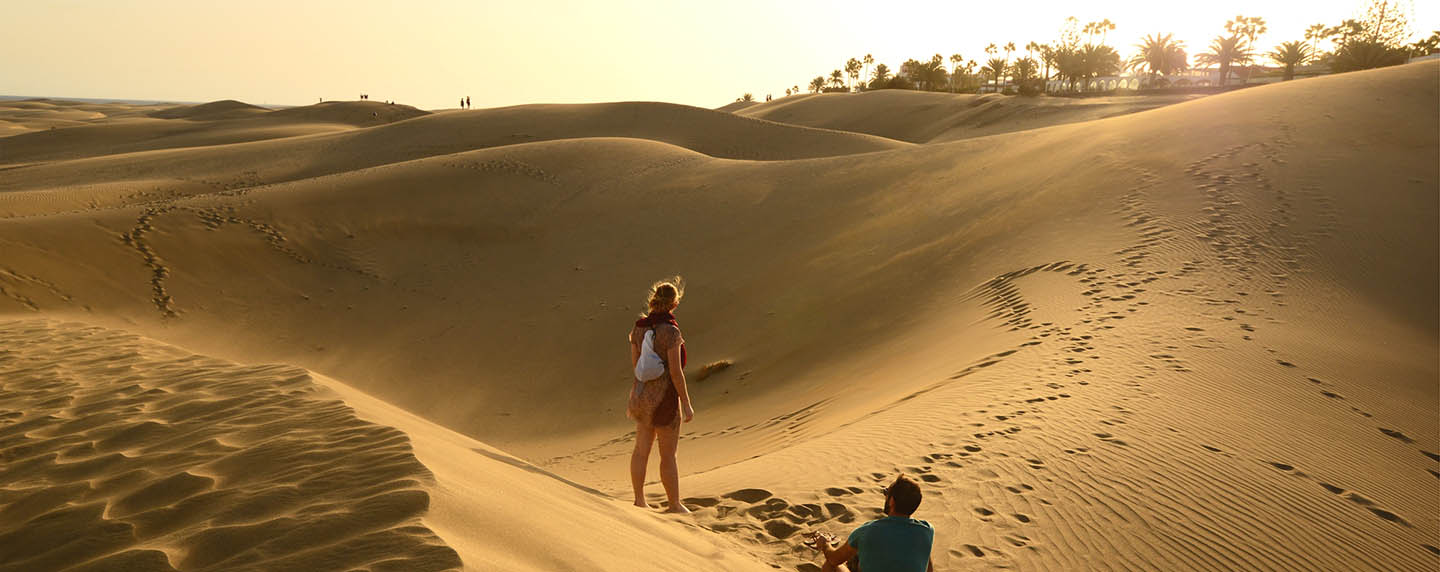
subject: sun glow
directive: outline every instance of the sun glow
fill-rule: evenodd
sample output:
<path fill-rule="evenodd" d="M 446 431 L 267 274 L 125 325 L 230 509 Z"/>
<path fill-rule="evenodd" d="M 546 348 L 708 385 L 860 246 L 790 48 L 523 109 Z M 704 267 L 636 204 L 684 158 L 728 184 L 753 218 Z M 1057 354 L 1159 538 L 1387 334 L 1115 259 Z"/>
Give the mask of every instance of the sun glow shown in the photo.
<path fill-rule="evenodd" d="M 1309 24 L 1335 24 L 1363 8 L 1361 0 L 1320 0 L 1309 2 L 1227 0 L 1163 5 L 1132 0 L 1082 3 L 1051 1 L 1004 3 L 813 1 L 775 2 L 752 0 L 706 3 L 635 0 L 600 3 L 559 0 L 524 2 L 433 1 L 403 4 L 368 0 L 293 2 L 264 1 L 222 4 L 145 0 L 124 3 L 38 2 L 6 6 L 13 25 L 0 39 L 0 94 L 204 101 L 231 97 L 255 103 L 304 104 L 319 99 L 352 99 L 361 93 L 427 108 L 452 107 L 460 96 L 470 95 L 476 108 L 538 102 L 657 100 L 704 106 L 720 105 L 745 92 L 780 95 L 867 53 L 894 69 L 905 59 L 957 54 L 982 63 L 986 44 L 1052 42 L 1067 15 L 1085 22 L 1109 18 L 1117 26 L 1102 39 L 1127 57 L 1145 34 L 1172 33 L 1194 53 L 1223 31 L 1224 22 L 1238 14 L 1264 17 L 1269 29 L 1258 42 L 1265 51 L 1283 41 L 1300 39 Z M 1418 34 L 1439 27 L 1433 5 L 1416 3 L 1410 27 Z"/>

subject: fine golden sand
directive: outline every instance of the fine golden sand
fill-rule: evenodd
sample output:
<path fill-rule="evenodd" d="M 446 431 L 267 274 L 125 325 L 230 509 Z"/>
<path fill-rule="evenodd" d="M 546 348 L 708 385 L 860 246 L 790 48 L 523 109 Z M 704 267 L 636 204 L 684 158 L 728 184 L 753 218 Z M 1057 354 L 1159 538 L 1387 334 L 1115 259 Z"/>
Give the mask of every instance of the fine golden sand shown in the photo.
<path fill-rule="evenodd" d="M 925 485 L 918 516 L 936 526 L 936 569 L 1145 569 L 1433 570 L 1440 562 L 1440 169 L 1440 63 L 1430 62 L 1258 87 L 1202 98 L 1037 99 L 902 92 L 794 96 L 723 111 L 654 103 L 531 106 L 437 113 L 374 102 L 338 102 L 272 111 L 229 100 L 188 107 L 0 101 L 0 570 L 818 570 L 798 533 L 821 528 L 842 535 L 879 512 L 879 486 L 904 472 Z M 696 419 L 682 430 L 680 486 L 694 517 L 631 508 L 627 468 L 633 427 L 623 416 L 629 374 L 622 342 L 650 281 L 676 272 L 690 282 L 678 315 L 690 347 Z M 701 367 L 721 360 L 733 364 L 698 381 Z"/>

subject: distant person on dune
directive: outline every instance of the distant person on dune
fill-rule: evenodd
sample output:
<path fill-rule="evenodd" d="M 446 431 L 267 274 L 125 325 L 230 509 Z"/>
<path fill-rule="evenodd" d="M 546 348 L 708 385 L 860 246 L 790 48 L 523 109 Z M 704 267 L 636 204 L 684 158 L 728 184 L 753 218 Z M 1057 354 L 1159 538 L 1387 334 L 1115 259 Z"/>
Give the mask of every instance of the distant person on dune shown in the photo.
<path fill-rule="evenodd" d="M 687 358 L 683 338 L 673 313 L 683 295 L 683 281 L 679 276 L 653 284 L 647 299 L 648 312 L 635 323 L 628 337 L 632 367 L 636 373 L 627 404 L 627 416 L 636 421 L 636 441 L 631 460 L 631 476 L 635 506 L 649 508 L 643 492 L 651 445 L 658 438 L 660 451 L 660 477 L 668 499 L 669 513 L 690 513 L 682 503 L 679 495 L 677 454 L 680 425 L 693 419 L 694 414 L 683 371 Z"/>
<path fill-rule="evenodd" d="M 933 572 L 934 568 L 930 558 L 934 535 L 934 530 L 928 522 L 911 518 L 921 502 L 922 494 L 918 483 L 901 475 L 885 491 L 885 517 L 864 524 L 854 530 L 846 541 L 834 548 L 835 537 L 825 532 L 810 533 L 805 543 L 822 551 L 826 559 L 821 572 Z"/>

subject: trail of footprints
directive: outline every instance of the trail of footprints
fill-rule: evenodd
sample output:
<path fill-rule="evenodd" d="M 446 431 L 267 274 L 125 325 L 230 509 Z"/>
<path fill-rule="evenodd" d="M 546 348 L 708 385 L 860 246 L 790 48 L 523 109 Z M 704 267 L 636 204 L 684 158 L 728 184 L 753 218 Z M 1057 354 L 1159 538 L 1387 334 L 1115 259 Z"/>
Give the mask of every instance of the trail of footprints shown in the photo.
<path fill-rule="evenodd" d="M 0 268 L 0 297 L 8 298 L 31 310 L 39 310 L 40 306 L 26 291 L 38 290 L 63 302 L 68 302 L 74 300 L 70 295 L 53 283 L 42 278 L 11 269 Z"/>
<path fill-rule="evenodd" d="M 553 185 L 559 184 L 558 178 L 542 169 L 534 165 L 520 161 L 508 159 L 493 159 L 481 161 L 455 161 L 442 163 L 447 167 L 472 170 L 484 173 L 509 174 L 529 178 Z"/>
<path fill-rule="evenodd" d="M 708 530 L 735 535 L 779 553 L 797 557 L 802 560 L 813 560 L 815 552 L 796 541 L 800 533 L 813 530 L 826 530 L 841 536 L 860 522 L 882 516 L 882 489 L 896 473 L 905 473 L 923 482 L 938 483 L 949 479 L 941 473 L 961 470 L 983 450 L 978 444 L 967 444 L 951 452 L 933 452 L 920 458 L 921 464 L 895 467 L 890 473 L 873 473 L 867 476 L 867 486 L 832 486 L 823 490 L 823 496 L 816 502 L 797 502 L 776 496 L 768 490 L 756 488 L 740 489 L 716 496 L 686 498 L 681 501 L 697 515 L 697 521 Z M 978 503 L 972 509 L 973 518 L 982 523 L 1005 523 L 1005 532 L 998 537 L 1010 548 L 1034 549 L 1032 540 L 1020 527 L 1036 523 L 1037 518 L 1023 512 L 1003 512 Z M 956 557 L 1008 558 L 1004 549 L 971 543 L 960 543 L 961 549 L 949 550 Z M 1032 495 L 1037 489 L 1028 483 L 1018 482 L 1003 484 L 996 482 L 995 486 L 1011 495 Z M 1034 471 L 1046 470 L 1044 460 L 1026 457 L 1023 462 Z M 1000 479 L 999 473 L 981 468 L 981 478 L 988 481 Z M 667 506 L 660 493 L 651 493 L 648 499 L 661 506 Z M 819 570 L 814 564 L 801 564 L 798 570 Z M 1043 505 L 1053 504 L 1048 499 L 1038 498 L 1033 501 Z"/>
<path fill-rule="evenodd" d="M 147 235 L 155 230 L 155 218 L 178 211 L 194 214 L 208 230 L 214 231 L 231 224 L 241 225 L 260 235 L 269 248 L 300 264 L 314 264 L 331 269 L 357 274 L 370 279 L 379 279 L 377 274 L 347 265 L 318 261 L 290 246 L 287 236 L 277 227 L 263 221 L 239 216 L 235 206 L 229 205 L 202 207 L 180 206 L 171 199 L 145 206 L 137 219 L 135 225 L 129 230 L 120 234 L 120 240 L 139 254 L 150 271 L 149 283 L 151 292 L 151 300 L 162 318 L 178 318 L 179 311 L 166 283 L 173 270 L 158 254 Z M 226 187 L 227 192 L 215 194 L 232 196 L 245 193 L 243 187 Z"/>
<path fill-rule="evenodd" d="M 1340 496 L 1366 509 L 1381 519 L 1402 525 L 1408 528 L 1414 527 L 1410 523 L 1400 516 L 1393 512 L 1380 507 L 1376 502 L 1356 492 L 1347 490 L 1341 487 L 1317 480 L 1289 464 L 1276 461 L 1270 461 L 1266 463 L 1279 471 L 1298 477 L 1315 481 L 1319 487 L 1332 494 Z M 1426 548 L 1430 548 L 1427 544 Z"/>

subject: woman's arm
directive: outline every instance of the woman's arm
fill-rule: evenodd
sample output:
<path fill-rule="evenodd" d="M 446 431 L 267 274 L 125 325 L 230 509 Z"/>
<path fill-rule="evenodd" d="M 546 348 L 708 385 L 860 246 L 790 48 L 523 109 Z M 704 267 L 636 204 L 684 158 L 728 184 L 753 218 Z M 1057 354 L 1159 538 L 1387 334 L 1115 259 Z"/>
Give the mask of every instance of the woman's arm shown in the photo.
<path fill-rule="evenodd" d="M 634 339 L 634 329 L 628 337 L 628 339 L 630 346 L 630 352 L 632 365 L 631 366 L 632 370 L 637 365 L 641 350 L 641 342 Z"/>
<path fill-rule="evenodd" d="M 681 353 L 680 344 L 672 344 L 672 346 L 667 353 L 667 362 L 670 366 L 669 369 L 671 380 L 680 399 L 684 422 L 689 422 L 693 419 L 694 411 L 691 403 L 683 370 Z"/>

